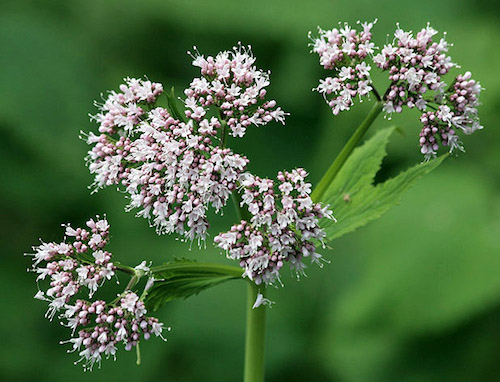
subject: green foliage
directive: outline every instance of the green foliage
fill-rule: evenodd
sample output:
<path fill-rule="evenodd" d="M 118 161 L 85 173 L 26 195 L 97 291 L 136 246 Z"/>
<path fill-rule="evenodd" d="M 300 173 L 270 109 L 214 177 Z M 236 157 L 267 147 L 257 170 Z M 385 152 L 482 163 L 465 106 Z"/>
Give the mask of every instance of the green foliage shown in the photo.
<path fill-rule="evenodd" d="M 61 240 L 61 222 L 83 223 L 92 215 L 106 213 L 112 225 L 112 253 L 124 263 L 133 264 L 143 258 L 159 264 L 170 260 L 169 253 L 185 254 L 209 262 L 220 262 L 220 253 L 210 244 L 205 251 L 187 251 L 185 244 L 166 236 L 158 238 L 145 220 L 123 213 L 124 197 L 111 188 L 90 196 L 86 188 L 92 179 L 82 161 L 88 147 L 77 138 L 80 130 L 96 130 L 86 114 L 96 112 L 91 102 L 108 89 L 116 89 L 124 76 L 143 77 L 177 87 L 177 97 L 199 71 L 191 66 L 186 51 L 196 44 L 202 53 L 213 55 L 239 41 L 252 45 L 259 66 L 272 71 L 270 93 L 290 115 L 285 126 L 249 129 L 244 140 L 232 139 L 231 147 L 250 158 L 253 172 L 273 178 L 278 170 L 301 166 L 317 177 L 324 172 L 324 158 L 339 151 L 369 109 L 369 103 L 357 104 L 352 111 L 333 118 L 322 97 L 309 91 L 327 74 L 306 46 L 308 30 L 336 27 L 338 21 L 377 20 L 374 42 L 382 47 L 398 20 L 403 27 L 417 31 L 429 21 L 438 31 L 448 31 L 451 57 L 485 86 L 480 114 L 485 129 L 464 139 L 467 152 L 425 177 L 409 190 L 402 205 L 364 229 L 362 235 L 347 235 L 335 241 L 334 262 L 325 268 L 310 267 L 307 278 L 295 283 L 285 275 L 286 288 L 269 290 L 271 300 L 278 301 L 269 317 L 270 336 L 267 351 L 268 381 L 454 381 L 469 382 L 498 380 L 500 345 L 500 285 L 498 275 L 500 246 L 500 164 L 498 146 L 500 139 L 500 78 L 495 63 L 500 60 L 497 38 L 500 32 L 499 2 L 463 0 L 407 2 L 402 13 L 400 1 L 319 1 L 314 3 L 295 1 L 145 1 L 140 3 L 128 1 L 7 1 L 0 2 L 0 40 L 3 48 L 0 63 L 0 165 L 2 169 L 2 250 L 4 271 L 0 283 L 5 310 L 0 322 L 3 347 L 0 353 L 0 381 L 53 381 L 130 380 L 137 382 L 167 379 L 182 381 L 234 381 L 241 377 L 245 283 L 229 283 L 210 290 L 171 309 L 162 309 L 153 314 L 173 329 L 166 344 L 152 340 L 141 344 L 143 367 L 135 366 L 135 354 L 120 352 L 116 362 L 107 362 L 92 373 L 84 373 L 57 342 L 70 336 L 69 330 L 42 318 L 47 306 L 34 300 L 34 275 L 22 271 L 31 261 L 21 255 L 41 239 Z M 415 147 L 419 116 L 411 111 L 393 117 L 394 122 L 405 126 L 406 137 L 393 146 L 390 154 L 407 162 L 422 160 Z M 220 233 L 233 223 L 230 207 L 221 219 L 213 219 L 212 234 Z M 377 89 L 387 78 L 373 73 Z M 433 330 L 415 332 L 419 325 L 429 327 Z M 225 363 L 214 363 L 214 354 Z M 382 117 L 373 127 L 383 126 Z"/>
<path fill-rule="evenodd" d="M 176 299 L 189 297 L 195 295 L 204 290 L 229 280 L 242 278 L 242 270 L 239 268 L 221 265 L 202 263 L 187 259 L 180 259 L 151 269 L 154 275 L 155 279 L 159 279 L 148 292 L 145 302 L 148 309 L 156 310 L 167 302 Z"/>
<path fill-rule="evenodd" d="M 351 241 L 346 237 L 336 241 L 336 248 L 347 243 L 350 252 L 343 257 L 338 248 L 335 265 L 340 267 L 335 276 L 347 273 L 352 281 L 330 307 L 329 318 L 324 338 L 325 365 L 343 381 L 419 381 L 434 382 L 446 380 L 455 381 L 497 381 L 499 369 L 490 369 L 488 352 L 500 352 L 499 309 L 500 284 L 498 278 L 500 243 L 500 199 L 494 182 L 480 182 L 481 177 L 476 173 L 459 168 L 460 158 L 427 176 L 408 192 L 402 205 L 386 214 L 380 221 L 363 230 L 362 240 Z M 475 365 L 472 367 L 457 367 L 457 364 Z M 388 239 L 388 232 L 396 233 Z"/>
<path fill-rule="evenodd" d="M 323 196 L 322 201 L 329 204 L 338 222 L 330 221 L 324 223 L 328 239 L 332 240 L 365 225 L 369 222 L 378 218 L 399 202 L 404 192 L 408 190 L 420 177 L 433 170 L 442 162 L 446 155 L 417 165 L 391 179 L 377 185 L 373 185 L 374 177 L 380 168 L 382 160 L 386 155 L 386 148 L 389 138 L 395 127 L 391 127 L 380 131 L 362 146 L 355 149 L 340 171 L 338 175 Z"/>

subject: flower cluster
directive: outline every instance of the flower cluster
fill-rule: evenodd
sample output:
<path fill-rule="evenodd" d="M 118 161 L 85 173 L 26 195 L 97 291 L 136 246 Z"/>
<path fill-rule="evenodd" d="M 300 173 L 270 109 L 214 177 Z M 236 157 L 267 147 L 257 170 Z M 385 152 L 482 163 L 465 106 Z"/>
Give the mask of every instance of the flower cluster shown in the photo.
<path fill-rule="evenodd" d="M 149 218 L 152 214 L 154 223 L 160 233 L 168 233 L 177 232 L 192 241 L 195 237 L 204 240 L 208 226 L 206 213 L 209 204 L 218 212 L 225 205 L 236 184 L 239 174 L 245 169 L 248 162 L 246 158 L 234 153 L 228 148 L 212 147 L 202 135 L 195 134 L 192 122 L 186 123 L 172 123 L 161 130 L 156 129 L 152 123 L 144 123 L 139 129 L 142 135 L 135 141 L 128 159 L 138 167 L 128 169 L 122 181 L 132 198 L 128 208 L 142 207 L 139 215 Z"/>
<path fill-rule="evenodd" d="M 455 131 L 452 127 L 451 120 L 453 116 L 449 107 L 445 105 L 442 105 L 437 112 L 424 112 L 421 116 L 420 120 L 423 125 L 423 127 L 420 133 L 420 138 L 419 142 L 421 146 L 421 152 L 425 155 L 426 159 L 430 159 L 433 156 L 435 156 L 439 147 L 439 142 L 444 146 L 449 146 L 451 151 L 456 148 L 463 150 L 461 143 Z"/>
<path fill-rule="evenodd" d="M 66 236 L 73 239 L 68 243 L 64 242 L 58 243 L 44 243 L 33 248 L 35 252 L 33 256 L 34 260 L 32 271 L 38 273 L 37 282 L 50 278 L 50 287 L 44 292 L 39 290 L 37 297 L 50 302 L 47 317 L 53 318 L 57 311 L 63 308 L 69 301 L 74 296 L 83 288 L 88 289 L 90 299 L 104 281 L 111 279 L 115 273 L 116 268 L 111 261 L 111 253 L 104 250 L 109 236 L 109 223 L 104 219 L 95 221 L 92 219 L 87 222 L 87 228 L 80 228 L 76 229 L 66 226 Z"/>
<path fill-rule="evenodd" d="M 214 106 L 218 109 L 223 121 L 230 129 L 230 134 L 236 137 L 243 137 L 248 126 L 253 125 L 257 126 L 265 125 L 273 120 L 284 123 L 286 114 L 281 108 L 276 106 L 276 100 L 265 100 L 267 92 L 266 87 L 270 84 L 269 74 L 255 67 L 255 58 L 252 54 L 250 47 L 244 48 L 240 44 L 231 51 L 222 51 L 214 57 L 210 56 L 206 58 L 196 51 L 196 56 L 193 56 L 193 65 L 201 69 L 201 77 L 194 79 L 185 93 L 186 116 L 202 124 L 210 124 L 205 117 L 209 107 Z"/>
<path fill-rule="evenodd" d="M 363 30 L 359 32 L 352 28 L 347 23 L 340 29 L 325 30 L 319 29 L 319 37 L 313 39 L 312 52 L 317 53 L 320 59 L 320 64 L 325 68 L 333 71 L 335 75 L 320 80 L 319 86 L 314 89 L 322 94 L 335 115 L 345 110 L 349 110 L 353 103 L 353 99 L 357 96 L 365 96 L 372 90 L 370 74 L 371 67 L 364 60 L 374 52 L 375 46 L 371 39 L 371 29 L 375 23 L 362 23 Z"/>
<path fill-rule="evenodd" d="M 120 125 L 115 125 L 104 132 L 100 126 L 101 135 L 91 133 L 86 136 L 88 144 L 93 145 L 86 159 L 91 173 L 94 174 L 94 187 L 102 187 L 112 185 L 122 185 L 131 198 L 127 209 L 140 208 L 138 215 L 150 219 L 157 228 L 158 233 L 168 233 L 177 232 L 189 240 L 205 238 L 208 225 L 206 214 L 209 204 L 217 211 L 225 205 L 240 173 L 245 170 L 248 160 L 226 148 L 215 146 L 212 142 L 220 123 L 214 116 L 209 120 L 183 122 L 173 118 L 167 109 L 150 104 L 150 110 L 140 114 L 140 121 L 133 120 L 134 125 L 126 130 Z M 110 97 L 121 99 L 126 98 L 126 93 L 112 93 Z M 101 120 L 110 120 L 109 111 L 95 118 Z M 146 100 L 154 100 L 154 92 L 142 94 Z M 129 88 L 121 86 L 124 91 Z"/>
<path fill-rule="evenodd" d="M 298 273 L 302 273 L 305 267 L 303 259 L 310 256 L 311 261 L 320 264 L 321 255 L 316 252 L 316 242 L 321 242 L 325 235 L 325 231 L 319 227 L 319 220 L 323 218 L 333 218 L 330 210 L 318 203 L 313 203 L 310 197 L 311 185 L 304 180 L 307 175 L 305 170 L 299 168 L 289 172 L 279 172 L 277 178 L 277 191 L 273 180 L 260 178 L 249 174 L 242 181 L 243 192 L 241 205 L 246 206 L 252 217 L 249 221 L 243 220 L 239 223 L 231 227 L 230 232 L 222 233 L 213 239 L 216 245 L 226 251 L 228 258 L 239 260 L 241 266 L 245 271 L 243 275 L 254 281 L 258 285 L 262 283 L 270 284 L 279 279 L 279 272 L 285 262 L 289 262 L 290 267 Z"/>
<path fill-rule="evenodd" d="M 389 113 L 393 112 L 400 113 L 403 106 L 414 107 L 424 110 L 427 102 L 424 96 L 429 90 L 442 93 L 447 86 L 441 78 L 447 74 L 452 67 L 456 65 L 446 53 L 449 45 L 444 38 L 434 42 L 433 38 L 438 32 L 428 25 L 414 36 L 411 32 L 406 32 L 398 27 L 395 33 L 395 42 L 385 45 L 380 54 L 376 55 L 373 59 L 378 68 L 389 71 L 389 77 L 391 84 L 385 97 L 385 110 Z"/>
<path fill-rule="evenodd" d="M 129 195 L 130 201 L 127 210 L 139 208 L 137 215 L 147 218 L 157 229 L 158 233 L 177 233 L 192 241 L 196 238 L 200 241 L 205 239 L 208 227 L 206 215 L 210 205 L 217 213 L 226 204 L 240 174 L 245 171 L 248 160 L 225 147 L 225 135 L 243 136 L 248 125 L 264 125 L 273 120 L 284 122 L 285 114 L 274 100 L 265 100 L 270 75 L 255 67 L 255 59 L 249 50 L 240 45 L 229 52 L 221 52 L 215 57 L 203 57 L 198 52 L 193 64 L 201 68 L 201 78 L 195 78 L 186 90 L 185 111 L 186 120 L 175 119 L 172 114 L 179 117 L 179 113 L 157 105 L 157 99 L 163 90 L 162 84 L 127 77 L 119 92 L 111 92 L 103 104 L 99 106 L 101 112 L 91 117 L 99 123 L 99 136 L 92 133 L 84 134 L 88 144 L 92 146 L 86 159 L 90 171 L 94 176 L 93 186 L 97 189 L 105 186 L 118 185 Z M 217 109 L 218 116 L 208 115 L 210 105 Z"/>
<path fill-rule="evenodd" d="M 374 23 L 364 23 L 362 32 L 358 32 L 345 24 L 343 28 L 325 31 L 320 29 L 320 34 L 318 38 L 313 39 L 313 51 L 320 56 L 320 64 L 326 69 L 334 70 L 335 75 L 321 80 L 316 90 L 323 94 L 334 114 L 350 109 L 354 97 L 366 95 L 371 91 L 384 103 L 384 111 L 388 114 L 401 113 L 404 106 L 415 107 L 422 111 L 421 121 L 423 125 L 420 136 L 421 151 L 427 160 L 436 155 L 440 146 L 447 146 L 450 152 L 456 149 L 464 150 L 456 132 L 461 131 L 468 135 L 481 128 L 477 114 L 478 99 L 481 87 L 476 81 L 472 80 L 470 72 L 457 76 L 450 86 L 442 79 L 456 65 L 447 54 L 449 45 L 445 38 L 434 39 L 438 32 L 428 25 L 414 36 L 412 32 L 407 32 L 398 27 L 394 34 L 393 42 L 385 45 L 381 51 L 373 56 L 373 61 L 377 67 L 389 73 L 390 86 L 383 96 L 379 96 L 370 79 L 370 67 L 365 60 L 369 56 L 377 49 L 371 41 L 371 29 Z"/>
<path fill-rule="evenodd" d="M 107 304 L 103 299 L 92 302 L 77 300 L 74 305 L 67 305 L 65 313 L 61 317 L 65 320 L 64 325 L 72 329 L 74 334 L 76 331 L 78 335 L 60 344 L 71 343 L 73 347 L 71 351 L 78 351 L 81 358 L 76 363 L 84 360 L 84 367 L 91 369 L 95 363 L 100 364 L 102 356 L 115 358 L 118 343 L 123 343 L 125 350 L 129 351 L 138 344 L 141 338 L 148 340 L 152 334 L 162 337 L 163 324 L 153 317 L 147 317 L 144 304 L 135 293 L 129 291 L 124 293 L 116 304 Z"/>
<path fill-rule="evenodd" d="M 436 99 L 436 103 L 441 102 L 436 111 L 432 111 L 424 112 L 420 119 L 423 125 L 420 135 L 421 152 L 425 155 L 426 160 L 436 155 L 439 148 L 439 143 L 443 146 L 448 146 L 450 152 L 457 148 L 463 151 L 463 147 L 456 133 L 457 129 L 462 131 L 466 134 L 471 134 L 482 127 L 479 123 L 477 114 L 478 98 L 481 88 L 478 82 L 471 79 L 471 73 L 467 72 L 463 75 L 457 76 L 452 87 L 449 88 L 440 99 Z"/>
<path fill-rule="evenodd" d="M 44 243 L 34 248 L 32 271 L 38 274 L 37 281 L 39 285 L 46 279 L 50 278 L 49 287 L 45 292 L 40 289 L 34 298 L 50 303 L 46 316 L 51 320 L 59 311 L 62 324 L 72 329 L 73 335 L 78 329 L 78 336 L 69 340 L 73 345 L 73 350 L 79 350 L 81 360 L 85 360 L 85 367 L 92 367 L 96 362 L 100 363 L 102 355 L 115 357 L 116 346 L 119 342 L 123 342 L 127 351 L 138 343 L 141 333 L 145 340 L 153 333 L 160 337 L 163 325 L 155 318 L 145 316 L 146 311 L 143 301 L 134 293 L 127 290 L 113 303 L 109 304 L 101 300 L 90 302 L 79 298 L 72 306 L 71 301 L 84 289 L 88 290 L 89 301 L 102 284 L 113 277 L 117 268 L 111 261 L 112 254 L 104 250 L 109 238 L 109 225 L 106 219 L 88 220 L 85 228 L 73 228 L 67 225 L 65 233 L 70 242 L 54 243 Z M 146 273 L 147 269 L 144 263 L 135 268 L 136 272 Z"/>
<path fill-rule="evenodd" d="M 92 117 L 99 125 L 99 132 L 113 134 L 120 130 L 127 132 L 131 132 L 136 125 L 140 122 L 141 118 L 145 113 L 148 106 L 154 103 L 163 91 L 162 85 L 158 83 L 154 83 L 148 80 L 145 81 L 140 79 L 126 78 L 125 83 L 120 86 L 120 92 L 111 91 L 104 103 L 100 104 L 96 103 L 101 112 Z"/>
<path fill-rule="evenodd" d="M 450 152 L 456 149 L 464 150 L 456 132 L 460 130 L 468 135 L 481 128 L 477 115 L 478 97 L 481 90 L 480 84 L 471 79 L 471 72 L 457 76 L 449 87 L 442 78 L 456 65 L 446 53 L 449 45 L 443 37 L 438 42 L 432 39 L 438 32 L 428 25 L 414 37 L 411 32 L 406 32 L 399 28 L 395 31 L 395 43 L 384 46 L 381 53 L 374 57 L 374 61 L 381 69 L 389 71 L 391 84 L 384 97 L 384 110 L 389 113 L 400 113 L 405 105 L 411 108 L 416 107 L 423 112 L 420 119 L 423 124 L 419 140 L 421 151 L 427 160 L 436 155 L 440 145 L 448 147 Z M 434 92 L 429 96 L 429 91 Z"/>
<path fill-rule="evenodd" d="M 466 134 L 471 134 L 476 131 L 483 128 L 479 122 L 477 107 L 479 104 L 479 95 L 482 89 L 479 83 L 471 78 L 471 72 L 466 72 L 465 74 L 457 76 L 453 84 L 453 88 L 449 90 L 447 99 L 450 107 L 453 111 L 453 115 L 451 118 L 451 123 L 460 129 Z"/>

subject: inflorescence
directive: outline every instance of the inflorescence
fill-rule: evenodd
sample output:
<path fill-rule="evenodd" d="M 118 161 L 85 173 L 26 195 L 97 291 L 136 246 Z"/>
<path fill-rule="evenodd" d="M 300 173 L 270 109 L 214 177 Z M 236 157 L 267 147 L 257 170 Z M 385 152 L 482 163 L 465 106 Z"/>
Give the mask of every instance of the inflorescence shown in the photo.
<path fill-rule="evenodd" d="M 367 57 L 373 53 L 376 48 L 371 39 L 371 29 L 375 23 L 362 23 L 363 30 L 359 32 L 352 28 L 347 23 L 339 29 L 325 30 L 319 29 L 319 37 L 312 39 L 312 51 L 320 56 L 320 64 L 326 69 L 333 70 L 334 76 L 320 80 L 320 85 L 314 89 L 323 94 L 334 115 L 338 115 L 342 111 L 350 109 L 356 96 L 367 96 L 372 89 L 370 74 L 371 66 L 366 63 Z"/>
<path fill-rule="evenodd" d="M 140 338 L 149 339 L 152 334 L 162 337 L 163 324 L 153 317 L 144 316 L 147 312 L 142 299 L 128 288 L 113 301 L 109 303 L 102 300 L 91 300 L 97 289 L 114 276 L 117 268 L 111 261 L 112 254 L 105 249 L 109 239 L 109 225 L 106 219 L 90 219 L 86 224 L 86 228 L 74 228 L 66 226 L 66 240 L 60 243 L 44 243 L 34 248 L 32 271 L 38 274 L 37 281 L 39 287 L 48 280 L 49 287 L 44 291 L 40 288 L 35 298 L 48 302 L 49 306 L 46 316 L 51 320 L 58 314 L 61 324 L 72 329 L 73 338 L 60 343 L 70 343 L 74 346 L 71 351 L 78 351 L 80 358 L 77 362 L 84 361 L 84 369 L 90 369 L 104 357 L 115 357 L 118 343 L 123 343 L 125 349 L 130 350 L 139 343 Z M 147 273 L 148 268 L 142 264 L 134 269 L 136 273 Z M 88 300 L 83 298 L 88 292 Z"/>
<path fill-rule="evenodd" d="M 207 212 L 210 207 L 220 213 L 233 192 L 238 195 L 244 219 L 214 238 L 214 243 L 243 268 L 243 275 L 258 285 L 281 283 L 280 271 L 286 262 L 297 275 L 304 274 L 305 258 L 321 266 L 324 258 L 316 251 L 326 235 L 321 226 L 321 219 L 334 219 L 330 207 L 311 201 L 311 183 L 306 182 L 307 172 L 302 168 L 278 173 L 276 181 L 247 173 L 248 159 L 226 147 L 226 136 L 243 137 L 248 127 L 265 125 L 272 121 L 284 123 L 286 114 L 274 101 L 266 99 L 270 74 L 256 68 L 252 49 L 239 46 L 206 58 L 195 49 L 193 65 L 200 68 L 201 76 L 194 79 L 185 91 L 184 110 L 180 114 L 173 99 L 167 97 L 167 107 L 161 106 L 162 85 L 148 80 L 127 78 L 118 92 L 111 91 L 92 118 L 98 125 L 98 135 L 92 132 L 83 135 L 91 147 L 86 158 L 89 169 L 94 176 L 93 189 L 116 185 L 131 199 L 126 209 L 138 209 L 137 215 L 148 219 L 159 234 L 176 233 L 188 240 L 204 241 L 209 227 Z M 356 97 L 374 95 L 388 114 L 401 112 L 406 107 L 420 109 L 423 127 L 420 134 L 421 151 L 427 159 L 437 154 L 440 145 L 448 147 L 450 151 L 463 148 L 456 131 L 470 134 L 481 128 L 477 114 L 478 99 L 481 87 L 468 72 L 457 76 L 449 85 L 442 79 L 455 65 L 447 54 L 448 44 L 445 39 L 433 40 L 437 32 L 428 25 L 415 36 L 398 28 L 393 42 L 384 46 L 380 52 L 371 40 L 373 23 L 361 23 L 362 30 L 358 31 L 345 24 L 338 29 L 319 30 L 319 37 L 312 39 L 312 51 L 319 54 L 321 66 L 333 72 L 332 76 L 322 79 L 316 90 L 323 94 L 334 115 L 350 109 Z M 143 338 L 147 340 L 151 335 L 162 336 L 163 325 L 156 318 L 146 316 L 144 299 L 154 280 L 145 262 L 134 268 L 113 264 L 111 253 L 105 249 L 109 239 L 109 225 L 105 218 L 87 221 L 87 227 L 74 229 L 66 225 L 66 240 L 60 243 L 44 243 L 34 248 L 32 271 L 38 274 L 37 284 L 50 283 L 46 290 L 39 290 L 35 298 L 48 302 L 47 317 L 51 319 L 58 314 L 62 324 L 72 329 L 72 338 L 61 343 L 72 343 L 72 351 L 78 351 L 85 368 L 91 368 L 104 357 L 114 357 L 119 343 L 130 351 Z M 131 282 L 113 301 L 91 300 L 99 287 L 118 270 L 132 274 Z M 389 72 L 390 86 L 382 97 L 375 89 L 371 77 L 370 58 L 380 70 Z M 131 289 L 144 274 L 151 277 L 140 296 Z M 272 303 L 259 292 L 253 308 Z"/>
<path fill-rule="evenodd" d="M 202 77 L 194 79 L 185 93 L 188 97 L 185 101 L 185 120 L 175 119 L 167 108 L 157 105 L 163 89 L 162 85 L 148 81 L 127 78 L 126 83 L 120 86 L 120 92 L 111 92 L 93 119 L 99 124 L 99 136 L 92 133 L 84 134 L 88 144 L 93 146 L 86 158 L 90 171 L 94 176 L 93 186 L 97 189 L 105 186 L 118 185 L 129 195 L 130 202 L 126 209 L 139 209 L 138 215 L 150 220 L 159 233 L 178 233 L 188 240 L 205 241 L 209 224 L 206 216 L 209 205 L 219 212 L 226 203 L 237 182 L 239 175 L 245 171 L 248 160 L 225 147 L 226 134 L 241 137 L 249 125 L 264 125 L 273 120 L 284 123 L 285 114 L 274 100 L 266 101 L 266 88 L 269 84 L 269 75 L 254 66 L 255 59 L 249 49 L 244 49 L 240 45 L 231 52 L 221 52 L 215 57 L 205 58 L 198 53 L 192 64 L 201 68 Z"/>
<path fill-rule="evenodd" d="M 349 110 L 356 95 L 366 95 L 371 92 L 384 103 L 384 110 L 388 115 L 402 112 L 404 107 L 417 108 L 422 112 L 421 121 L 423 125 L 419 142 L 426 159 L 436 156 L 440 145 L 447 147 L 450 152 L 456 149 L 463 150 L 463 146 L 456 134 L 458 130 L 466 134 L 470 134 L 481 128 L 477 114 L 478 99 L 481 88 L 479 83 L 471 79 L 470 71 L 455 77 L 451 84 L 446 83 L 443 79 L 456 64 L 452 62 L 451 57 L 447 55 L 449 44 L 444 37 L 438 40 L 433 39 L 438 32 L 428 25 L 415 35 L 398 27 L 395 33 L 393 42 L 386 45 L 375 55 L 377 48 L 371 41 L 371 29 L 374 23 L 362 23 L 363 31 L 359 32 L 345 24 L 340 30 L 336 28 L 326 31 L 320 29 L 318 38 L 313 39 L 313 52 L 318 53 L 322 67 L 334 71 L 334 76 L 321 80 L 316 90 L 323 94 L 334 115 L 344 110 Z M 379 69 L 389 73 L 390 86 L 382 97 L 376 92 L 370 77 L 371 66 L 365 62 L 370 58 Z"/>
<path fill-rule="evenodd" d="M 217 54 L 215 58 L 211 56 L 205 57 L 195 50 L 196 55 L 193 55 L 193 65 L 201 69 L 201 78 L 195 78 L 184 92 L 187 97 L 185 101 L 187 109 L 186 116 L 197 121 L 202 120 L 205 115 L 205 109 L 212 106 L 216 108 L 223 123 L 229 127 L 231 136 L 243 137 L 248 126 L 252 125 L 256 126 L 265 125 L 274 120 L 284 124 L 286 114 L 281 108 L 276 106 L 276 100 L 265 101 L 267 93 L 266 87 L 270 84 L 269 73 L 262 71 L 254 66 L 255 58 L 252 54 L 251 47 L 245 48 L 240 44 L 231 51 L 224 51 Z"/>
<path fill-rule="evenodd" d="M 222 233 L 214 238 L 216 245 L 225 250 L 228 258 L 238 260 L 244 271 L 244 275 L 259 285 L 263 283 L 267 285 L 279 280 L 279 273 L 284 264 L 288 263 L 293 270 L 299 274 L 303 273 L 305 267 L 304 258 L 310 258 L 310 261 L 321 265 L 322 256 L 316 252 L 316 243 L 322 243 L 326 232 L 319 226 L 320 219 L 325 218 L 333 219 L 332 212 L 326 207 L 312 201 L 310 197 L 311 185 L 304 180 L 308 173 L 303 169 L 299 168 L 289 172 L 279 172 L 276 183 L 270 179 L 263 179 L 248 173 L 242 181 L 242 197 L 241 206 L 246 208 L 251 216 L 249 221 L 243 220 L 239 223 L 232 226 L 229 232 Z"/>

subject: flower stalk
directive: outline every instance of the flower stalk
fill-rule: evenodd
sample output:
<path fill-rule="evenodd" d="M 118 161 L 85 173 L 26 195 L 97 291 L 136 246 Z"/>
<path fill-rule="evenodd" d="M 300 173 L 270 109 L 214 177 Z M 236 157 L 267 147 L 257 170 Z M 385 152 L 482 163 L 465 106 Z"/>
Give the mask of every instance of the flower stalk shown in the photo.
<path fill-rule="evenodd" d="M 244 382 L 263 382 L 265 375 L 264 361 L 265 357 L 266 315 L 266 306 L 262 305 L 255 308 L 253 307 L 259 293 L 264 294 L 265 286 L 257 286 L 253 281 L 249 280 L 247 284 L 247 312 L 245 344 L 244 373 Z M 239 220 L 249 219 L 249 213 L 247 209 L 241 206 L 242 197 L 238 190 L 234 190 L 232 195 L 237 215 Z"/>
<path fill-rule="evenodd" d="M 376 101 L 371 110 L 365 119 L 356 130 L 329 168 L 313 191 L 311 197 L 314 202 L 321 202 L 324 194 L 327 190 L 355 148 L 361 140 L 369 128 L 381 112 L 383 108 L 383 103 L 380 101 Z"/>
<path fill-rule="evenodd" d="M 247 319 L 246 328 L 245 351 L 244 374 L 244 382 L 263 382 L 265 369 L 264 365 L 265 349 L 266 319 L 266 307 L 263 305 L 253 308 L 254 303 L 259 293 L 263 294 L 264 287 L 260 287 L 249 281 L 247 289 Z"/>
<path fill-rule="evenodd" d="M 164 272 L 169 272 L 180 271 L 189 272 L 206 271 L 211 272 L 218 273 L 236 278 L 237 279 L 241 279 L 243 271 L 237 267 L 227 265 L 210 263 L 194 262 L 192 263 L 172 263 L 164 264 L 159 266 L 151 267 L 150 271 L 154 275 L 160 274 L 160 275 Z"/>

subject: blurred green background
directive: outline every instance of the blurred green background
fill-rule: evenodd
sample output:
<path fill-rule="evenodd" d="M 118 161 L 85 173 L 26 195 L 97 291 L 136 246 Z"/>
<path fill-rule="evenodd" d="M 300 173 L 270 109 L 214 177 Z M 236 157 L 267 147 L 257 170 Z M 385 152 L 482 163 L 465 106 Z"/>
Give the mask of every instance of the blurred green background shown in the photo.
<path fill-rule="evenodd" d="M 262 176 L 274 176 L 277 170 L 305 166 L 315 183 L 370 107 L 369 102 L 355 106 L 352 112 L 333 117 L 319 94 L 310 91 L 326 73 L 319 67 L 316 56 L 309 54 L 307 31 L 336 26 L 337 22 L 379 19 L 374 29 L 374 41 L 381 47 L 399 20 L 404 29 L 418 30 L 429 21 L 440 31 L 447 31 L 453 59 L 485 86 L 480 113 L 485 129 L 463 139 L 468 153 L 453 158 L 417 184 L 403 199 L 402 204 L 376 222 L 334 242 L 325 256 L 332 262 L 322 269 L 312 267 L 300 282 L 285 274 L 285 288 L 270 290 L 270 298 L 277 302 L 268 314 L 267 381 L 500 381 L 500 148 L 499 3 L 493 0 L 401 1 L 392 0 L 286 1 L 255 0 L 246 2 L 217 0 L 151 1 L 108 0 L 1 1 L 0 6 L 0 82 L 1 244 L 3 259 L 0 286 L 2 298 L 0 321 L 0 381 L 120 380 L 153 381 L 240 381 L 243 364 L 245 288 L 243 281 L 224 284 L 185 301 L 170 303 L 156 315 L 173 329 L 166 344 L 154 339 L 142 345 L 143 365 L 135 366 L 135 354 L 121 351 L 116 362 L 104 361 L 101 369 L 88 374 L 72 364 L 78 355 L 66 353 L 57 341 L 70 337 L 67 329 L 43 319 L 46 305 L 32 298 L 36 291 L 33 274 L 25 273 L 31 259 L 21 256 L 34 244 L 63 238 L 61 223 L 83 224 L 89 216 L 106 213 L 112 228 L 112 253 L 122 262 L 134 265 L 147 258 L 157 264 L 180 255 L 215 262 L 228 262 L 209 243 L 206 252 L 188 248 L 171 237 L 157 237 L 146 221 L 122 210 L 127 200 L 111 188 L 90 196 L 91 177 L 84 165 L 86 144 L 78 139 L 79 131 L 94 129 L 87 114 L 96 112 L 91 102 L 107 89 L 116 89 L 124 76 L 145 76 L 181 91 L 197 73 L 186 53 L 194 44 L 204 54 L 215 54 L 239 42 L 252 45 L 260 67 L 272 70 L 270 93 L 290 115 L 286 127 L 277 124 L 249 130 L 244 141 L 232 142 L 236 151 L 245 153 L 251 161 L 250 170 Z M 417 145 L 418 114 L 407 113 L 393 121 L 403 127 L 406 135 L 394 135 L 379 179 L 391 176 L 421 160 Z M 213 220 L 212 236 L 229 227 L 235 217 L 229 206 L 222 219 Z M 381 118 L 373 130 L 392 123 Z M 377 76 L 375 80 L 381 89 L 385 82 Z"/>

